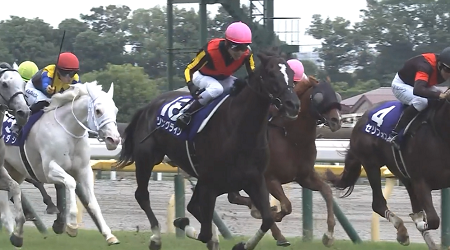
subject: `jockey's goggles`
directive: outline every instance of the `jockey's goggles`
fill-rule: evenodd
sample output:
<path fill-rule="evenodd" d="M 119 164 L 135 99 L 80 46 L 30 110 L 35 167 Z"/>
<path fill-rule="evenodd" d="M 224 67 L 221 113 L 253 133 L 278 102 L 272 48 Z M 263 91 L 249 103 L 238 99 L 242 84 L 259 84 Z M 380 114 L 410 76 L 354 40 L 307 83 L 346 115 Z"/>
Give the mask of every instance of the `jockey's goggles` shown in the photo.
<path fill-rule="evenodd" d="M 232 50 L 237 51 L 246 51 L 248 48 L 248 44 L 242 44 L 232 43 L 231 41 L 231 46 L 230 46 Z"/>
<path fill-rule="evenodd" d="M 73 76 L 74 78 L 75 73 L 76 75 L 78 71 L 74 70 L 63 70 L 59 69 L 57 70 L 60 75 L 60 76 L 64 77 L 68 76 L 72 78 Z"/>
<path fill-rule="evenodd" d="M 450 66 L 446 65 L 446 64 L 441 62 L 441 67 L 442 65 L 441 69 L 445 71 L 446 73 L 450 73 Z"/>

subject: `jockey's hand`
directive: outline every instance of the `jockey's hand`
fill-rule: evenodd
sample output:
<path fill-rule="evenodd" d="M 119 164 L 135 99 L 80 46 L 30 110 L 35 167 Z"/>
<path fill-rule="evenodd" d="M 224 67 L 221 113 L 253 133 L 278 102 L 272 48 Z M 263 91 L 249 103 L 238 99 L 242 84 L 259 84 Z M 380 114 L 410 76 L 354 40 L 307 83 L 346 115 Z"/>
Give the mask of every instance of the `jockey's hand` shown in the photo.
<path fill-rule="evenodd" d="M 53 94 L 55 90 L 55 87 L 54 87 L 50 85 L 48 87 L 47 85 L 46 92 L 49 94 Z"/>
<path fill-rule="evenodd" d="M 197 98 L 198 97 L 200 88 L 195 85 L 191 82 L 188 82 L 187 85 L 191 95 L 195 98 Z"/>
<path fill-rule="evenodd" d="M 448 91 L 446 92 L 440 93 L 439 95 L 439 99 L 446 99 L 447 97 L 447 100 L 450 96 L 450 91 Z"/>

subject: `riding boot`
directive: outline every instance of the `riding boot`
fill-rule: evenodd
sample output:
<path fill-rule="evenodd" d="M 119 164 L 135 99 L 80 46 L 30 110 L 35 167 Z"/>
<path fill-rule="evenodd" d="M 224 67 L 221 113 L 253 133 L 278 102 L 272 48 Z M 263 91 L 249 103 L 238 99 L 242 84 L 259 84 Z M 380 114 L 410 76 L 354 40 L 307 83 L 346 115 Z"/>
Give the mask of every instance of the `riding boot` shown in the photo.
<path fill-rule="evenodd" d="M 29 115 L 32 115 L 43 109 L 45 107 L 49 105 L 49 102 L 47 101 L 40 101 L 30 106 L 31 114 Z M 11 127 L 12 134 L 13 132 L 17 138 L 18 137 L 21 129 L 22 129 L 22 126 L 21 126 L 16 123 Z"/>
<path fill-rule="evenodd" d="M 404 111 L 402 115 L 390 135 L 387 141 L 391 143 L 398 149 L 400 149 L 400 146 L 397 141 L 398 139 L 398 133 L 408 125 L 408 124 L 419 112 L 413 105 L 409 105 Z"/>
<path fill-rule="evenodd" d="M 48 106 L 49 106 L 50 103 L 47 101 L 40 101 L 30 106 L 31 114 L 32 115 L 43 109 Z"/>
<path fill-rule="evenodd" d="M 181 114 L 178 118 L 176 122 L 176 126 L 182 129 L 186 128 L 189 124 L 191 120 L 192 113 L 196 112 L 198 110 L 203 106 L 198 100 L 194 100 L 194 102 L 190 105 L 188 109 Z"/>

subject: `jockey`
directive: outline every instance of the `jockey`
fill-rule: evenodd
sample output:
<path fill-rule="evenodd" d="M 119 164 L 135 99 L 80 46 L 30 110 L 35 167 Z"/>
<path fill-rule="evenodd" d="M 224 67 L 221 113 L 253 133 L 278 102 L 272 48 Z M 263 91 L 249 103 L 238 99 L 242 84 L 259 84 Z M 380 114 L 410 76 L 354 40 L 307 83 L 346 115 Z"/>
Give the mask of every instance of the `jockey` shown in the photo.
<path fill-rule="evenodd" d="M 397 73 L 392 82 L 392 90 L 396 98 L 404 104 L 409 105 L 405 110 L 387 140 L 388 142 L 392 143 L 395 147 L 400 148 L 396 140 L 401 129 L 405 128 L 411 119 L 428 106 L 428 100 L 433 100 L 444 99 L 450 96 L 450 91 L 446 93 L 442 93 L 435 85 L 443 83 L 450 78 L 450 47 L 446 47 L 440 54 L 430 53 L 425 53 L 414 57 L 407 60 L 402 68 Z"/>
<path fill-rule="evenodd" d="M 291 59 L 287 61 L 287 62 L 290 67 L 294 72 L 294 84 L 295 84 L 303 80 L 306 80 L 307 78 L 306 74 L 304 72 L 304 67 L 301 61 L 297 59 Z"/>
<path fill-rule="evenodd" d="M 249 46 L 252 42 L 252 33 L 249 27 L 245 23 L 239 22 L 234 22 L 228 26 L 225 32 L 225 39 L 213 39 L 208 42 L 206 46 L 199 51 L 196 56 L 187 66 L 185 70 L 185 80 L 191 94 L 195 100 L 187 110 L 178 117 L 176 125 L 182 129 L 189 124 L 192 113 L 223 93 L 225 89 L 230 89 L 236 79 L 232 74 L 236 72 L 241 66 L 245 64 L 248 75 L 254 70 L 255 66 L 253 55 Z M 201 93 L 197 93 L 201 89 L 206 89 Z"/>
<path fill-rule="evenodd" d="M 76 84 L 81 82 L 78 74 L 79 68 L 79 59 L 72 53 L 68 52 L 64 52 L 59 55 L 57 65 L 51 64 L 40 70 L 26 83 L 25 90 L 25 95 L 27 102 L 30 107 L 31 113 L 33 114 L 49 105 L 50 99 L 53 94 L 62 92 L 70 87 L 70 84 Z M 20 126 L 16 125 L 13 128 L 15 132 L 20 130 Z"/>
<path fill-rule="evenodd" d="M 27 82 L 39 71 L 38 67 L 34 62 L 30 61 L 23 61 L 18 67 L 18 71 L 24 81 Z"/>

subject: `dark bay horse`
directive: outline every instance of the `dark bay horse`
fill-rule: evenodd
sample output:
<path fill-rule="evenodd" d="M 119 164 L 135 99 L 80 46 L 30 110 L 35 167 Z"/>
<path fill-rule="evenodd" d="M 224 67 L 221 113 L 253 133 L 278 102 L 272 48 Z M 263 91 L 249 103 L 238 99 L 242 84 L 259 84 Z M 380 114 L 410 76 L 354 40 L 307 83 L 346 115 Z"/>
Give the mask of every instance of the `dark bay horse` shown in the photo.
<path fill-rule="evenodd" d="M 281 211 L 274 216 L 275 221 L 280 222 L 282 218 L 292 212 L 291 202 L 287 198 L 281 185 L 292 182 L 296 182 L 303 187 L 316 191 L 320 191 L 323 195 L 326 202 L 328 217 L 327 215 L 328 232 L 324 234 L 323 243 L 328 246 L 332 245 L 335 222 L 333 207 L 333 198 L 331 188 L 319 176 L 314 169 L 317 151 L 315 145 L 317 121 L 325 122 L 330 127 L 331 131 L 336 131 L 340 129 L 341 123 L 340 111 L 341 107 L 340 103 L 341 99 L 340 95 L 336 93 L 330 83 L 326 81 L 318 81 L 310 76 L 309 79 L 296 84 L 294 90 L 301 101 L 301 110 L 297 119 L 293 121 L 288 121 L 276 116 L 269 122 L 269 130 L 270 162 L 268 168 L 265 173 L 266 184 L 269 191 L 276 199 L 280 201 Z M 228 195 L 230 203 L 242 205 L 246 205 L 252 209 L 252 215 L 256 218 L 260 218 L 259 212 L 252 205 L 251 200 L 247 197 L 243 197 L 236 192 Z M 277 240 L 277 246 L 286 246 L 290 245 L 275 223 L 271 229 L 273 237 Z"/>
<path fill-rule="evenodd" d="M 150 249 L 161 249 L 161 237 L 160 226 L 150 206 L 148 183 L 154 165 L 161 163 L 165 154 L 189 175 L 196 177 L 198 181 L 187 209 L 201 224 L 199 235 L 189 223 L 189 218 L 177 218 L 174 222 L 175 226 L 185 231 L 188 237 L 206 243 L 209 249 L 218 249 L 218 237 L 213 237 L 212 220 L 216 198 L 221 194 L 243 190 L 247 193 L 262 216 L 262 225 L 255 235 L 245 243 L 241 242 L 233 246 L 234 250 L 254 249 L 261 239 L 274 223 L 270 209 L 269 196 L 263 175 L 269 161 L 269 152 L 267 132 L 269 108 L 272 104 L 277 106 L 286 119 L 296 119 L 301 104 L 293 89 L 293 72 L 279 53 L 266 51 L 257 54 L 261 63 L 249 77 L 248 80 L 236 80 L 235 86 L 244 86 L 239 93 L 232 96 L 224 94 L 202 109 L 218 107 L 214 114 L 199 133 L 195 125 L 204 121 L 195 117 L 204 115 L 200 111 L 193 116 L 190 127 L 196 137 L 179 137 L 184 134 L 173 124 L 176 119 L 171 119 L 183 106 L 180 99 L 190 100 L 189 93 L 180 91 L 172 91 L 164 93 L 154 99 L 146 106 L 136 112 L 126 129 L 117 169 L 135 162 L 137 186 L 135 198 L 148 217 L 153 235 L 150 242 Z"/>
<path fill-rule="evenodd" d="M 406 133 L 402 136 L 400 152 L 396 150 L 385 140 L 397 121 L 404 107 L 400 102 L 392 101 L 382 103 L 367 111 L 356 124 L 352 133 L 348 150 L 345 157 L 345 167 L 343 173 L 339 176 L 334 175 L 331 171 L 327 171 L 327 178 L 336 188 L 343 189 L 350 187 L 345 196 L 350 194 L 361 173 L 361 164 L 364 168 L 371 186 L 373 198 L 372 205 L 373 211 L 390 221 L 397 230 L 397 241 L 403 245 L 409 245 L 409 235 L 402 219 L 389 210 L 381 189 L 381 177 L 380 168 L 385 165 L 404 185 L 409 195 L 412 207 L 412 212 L 410 216 L 430 249 L 438 249 L 431 238 L 429 232 L 438 228 L 440 223 L 440 219 L 432 203 L 431 191 L 450 187 L 450 129 L 450 100 L 433 101 L 429 103 L 428 108 L 423 111 L 408 125 Z"/>

